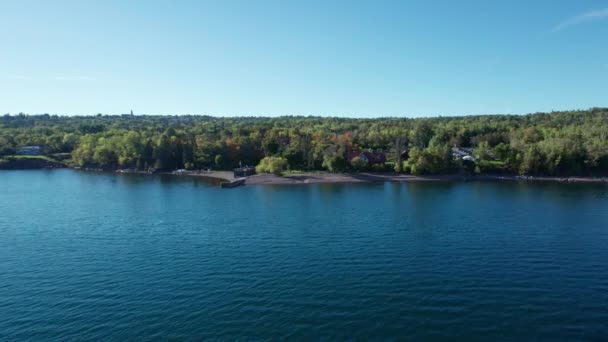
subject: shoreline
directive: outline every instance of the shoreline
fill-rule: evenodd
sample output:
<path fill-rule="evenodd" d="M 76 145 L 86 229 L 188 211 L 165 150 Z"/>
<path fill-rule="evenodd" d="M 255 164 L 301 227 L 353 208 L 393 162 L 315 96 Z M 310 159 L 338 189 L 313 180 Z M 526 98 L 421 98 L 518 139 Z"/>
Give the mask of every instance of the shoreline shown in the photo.
<path fill-rule="evenodd" d="M 503 181 L 514 182 L 546 182 L 569 183 L 604 183 L 608 184 L 608 177 L 559 177 L 504 175 L 475 175 L 471 176 L 459 175 L 438 175 L 420 176 L 392 173 L 302 173 L 304 174 L 289 175 L 281 177 L 270 174 L 260 174 L 248 177 L 245 183 L 247 185 L 294 185 L 317 184 L 357 183 L 394 182 L 443 182 L 447 181 L 462 182 L 480 181 L 495 182 Z"/>
<path fill-rule="evenodd" d="M 418 175 L 390 173 L 372 173 L 368 172 L 354 173 L 311 172 L 281 176 L 263 173 L 236 179 L 231 171 L 211 171 L 204 173 L 190 173 L 178 174 L 171 172 L 161 172 L 156 174 L 183 177 L 197 177 L 210 178 L 229 183 L 245 180 L 242 185 L 292 185 L 325 184 L 369 183 L 390 182 L 503 182 L 545 182 L 568 183 L 603 183 L 608 184 L 608 177 L 561 177 L 539 176 L 501 175 Z M 113 173 L 128 174 L 149 174 L 144 172 L 117 172 Z"/>
<path fill-rule="evenodd" d="M 43 169 L 47 170 L 58 169 L 68 169 L 87 172 L 105 172 L 122 175 L 168 175 L 178 177 L 195 177 L 208 178 L 228 183 L 233 183 L 244 179 L 243 185 L 291 185 L 324 184 L 370 183 L 387 182 L 444 182 L 448 181 L 457 182 L 469 182 L 473 181 L 488 182 L 544 182 L 567 183 L 601 183 L 608 184 L 608 177 L 586 177 L 582 176 L 564 177 L 538 176 L 526 176 L 503 174 L 493 175 L 489 174 L 475 175 L 418 175 L 400 174 L 387 172 L 383 173 L 372 173 L 368 172 L 352 173 L 309 172 L 282 176 L 277 176 L 273 174 L 258 174 L 251 176 L 239 178 L 235 178 L 232 171 L 210 171 L 201 173 L 195 172 L 178 173 L 168 172 L 149 173 L 141 171 L 114 170 L 114 171 L 89 168 L 76 168 L 62 165 L 53 167 L 12 168 L 7 170 Z"/>

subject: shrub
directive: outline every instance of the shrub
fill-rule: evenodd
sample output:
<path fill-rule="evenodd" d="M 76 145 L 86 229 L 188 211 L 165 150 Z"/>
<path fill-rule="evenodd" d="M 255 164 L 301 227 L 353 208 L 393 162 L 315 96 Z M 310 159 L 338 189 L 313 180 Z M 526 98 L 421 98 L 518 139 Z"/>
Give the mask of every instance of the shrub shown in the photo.
<path fill-rule="evenodd" d="M 256 173 L 272 173 L 280 176 L 287 167 L 288 164 L 286 159 L 279 157 L 264 157 L 256 167 Z"/>
<path fill-rule="evenodd" d="M 218 168 L 222 168 L 224 163 L 224 159 L 221 154 L 220 156 L 219 154 L 217 155 L 216 155 L 214 159 L 215 165 Z"/>
<path fill-rule="evenodd" d="M 402 164 L 402 172 L 408 174 L 412 173 L 411 165 L 407 161 L 403 161 Z"/>
<path fill-rule="evenodd" d="M 368 166 L 368 165 L 367 161 L 363 160 L 359 157 L 354 157 L 351 161 L 351 165 L 356 171 L 360 171 L 365 170 Z"/>
<path fill-rule="evenodd" d="M 372 170 L 372 171 L 377 172 L 382 172 L 386 171 L 386 166 L 383 164 L 375 164 L 371 166 Z"/>
<path fill-rule="evenodd" d="M 347 165 L 345 159 L 341 156 L 333 154 L 329 154 L 324 156 L 322 166 L 331 172 L 341 172 L 345 170 Z"/>
<path fill-rule="evenodd" d="M 455 163 L 450 152 L 450 149 L 446 146 L 436 146 L 425 150 L 411 149 L 408 162 L 411 167 L 411 174 L 443 174 L 452 172 L 456 167 Z"/>

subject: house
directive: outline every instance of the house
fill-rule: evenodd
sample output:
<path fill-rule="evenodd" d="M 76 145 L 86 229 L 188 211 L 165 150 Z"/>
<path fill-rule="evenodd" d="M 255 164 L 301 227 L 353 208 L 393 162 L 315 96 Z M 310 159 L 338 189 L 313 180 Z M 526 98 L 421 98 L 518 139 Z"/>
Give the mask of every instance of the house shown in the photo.
<path fill-rule="evenodd" d="M 23 146 L 25 147 L 18 148 L 16 152 L 19 155 L 40 155 L 42 152 L 42 148 L 39 146 Z"/>
<path fill-rule="evenodd" d="M 452 156 L 456 159 L 460 159 L 470 161 L 474 161 L 475 159 L 473 155 L 473 148 L 457 147 L 453 147 L 452 150 Z"/>
<path fill-rule="evenodd" d="M 358 157 L 362 160 L 366 161 L 367 162 L 369 166 L 381 164 L 383 164 L 387 161 L 386 154 L 383 152 L 374 152 L 370 151 L 366 152 L 356 151 L 352 151 L 349 156 L 349 161 L 352 161 L 353 158 Z"/>

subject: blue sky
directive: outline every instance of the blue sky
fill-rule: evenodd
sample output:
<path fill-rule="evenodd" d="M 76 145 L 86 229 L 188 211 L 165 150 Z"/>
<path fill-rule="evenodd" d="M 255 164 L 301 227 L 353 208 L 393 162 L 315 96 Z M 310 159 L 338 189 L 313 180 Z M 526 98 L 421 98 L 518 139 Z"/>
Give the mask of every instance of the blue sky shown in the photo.
<path fill-rule="evenodd" d="M 608 106 L 608 1 L 339 1 L 114 1 L 110 0 L 42 1 L 0 0 L 0 113 L 11 112 L 73 114 L 118 113 L 181 114 L 238 115 L 316 115 L 361 117 L 523 113 Z"/>

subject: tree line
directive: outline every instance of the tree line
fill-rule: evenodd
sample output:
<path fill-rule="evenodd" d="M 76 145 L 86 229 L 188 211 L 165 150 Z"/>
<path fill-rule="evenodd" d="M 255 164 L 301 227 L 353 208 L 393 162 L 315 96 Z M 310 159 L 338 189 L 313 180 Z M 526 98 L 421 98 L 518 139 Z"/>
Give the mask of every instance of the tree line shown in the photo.
<path fill-rule="evenodd" d="M 104 115 L 86 116 L 28 115 L 24 114 L 0 116 L 0 157 L 15 154 L 19 147 L 33 145 L 42 146 L 48 156 L 67 156 L 74 166 L 111 169 L 126 168 L 171 170 L 208 168 L 231 169 L 240 165 L 264 165 L 260 169 L 270 168 L 270 161 L 292 170 L 365 171 L 393 171 L 417 174 L 443 174 L 459 172 L 486 173 L 494 172 L 560 176 L 579 175 L 608 175 L 608 108 L 594 108 L 589 110 L 517 115 L 492 115 L 421 118 L 376 118 L 362 119 L 308 116 L 260 117 L 162 116 Z M 388 161 L 383 164 L 370 166 L 358 159 L 350 160 L 351 151 L 368 151 L 385 152 Z M 473 149 L 474 162 L 453 157 L 454 147 Z"/>

